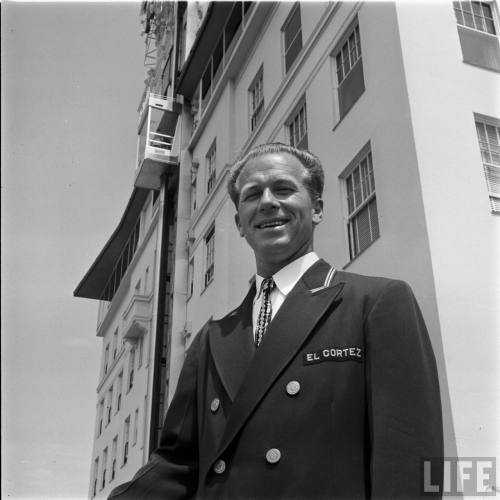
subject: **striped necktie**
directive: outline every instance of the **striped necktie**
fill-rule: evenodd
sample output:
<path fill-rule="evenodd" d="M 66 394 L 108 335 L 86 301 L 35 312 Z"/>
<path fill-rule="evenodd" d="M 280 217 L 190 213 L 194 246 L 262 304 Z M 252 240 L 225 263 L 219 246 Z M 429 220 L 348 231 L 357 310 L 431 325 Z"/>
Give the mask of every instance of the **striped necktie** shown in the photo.
<path fill-rule="evenodd" d="M 271 298 L 270 299 L 271 293 L 275 286 L 274 279 L 271 277 L 263 280 L 261 285 L 262 295 L 261 305 L 258 317 L 256 330 L 255 333 L 255 344 L 257 348 L 262 340 L 262 339 L 271 320 L 272 313 Z"/>

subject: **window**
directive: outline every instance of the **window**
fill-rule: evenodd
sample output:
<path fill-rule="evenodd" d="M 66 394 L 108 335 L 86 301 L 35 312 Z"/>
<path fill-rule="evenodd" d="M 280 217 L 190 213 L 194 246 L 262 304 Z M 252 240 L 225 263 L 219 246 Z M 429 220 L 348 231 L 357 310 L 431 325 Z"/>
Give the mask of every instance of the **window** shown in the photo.
<path fill-rule="evenodd" d="M 171 49 L 164 63 L 161 79 L 162 85 L 162 95 L 168 96 L 171 86 L 172 76 L 171 78 L 172 73 L 171 69 L 172 63 L 172 49 Z"/>
<path fill-rule="evenodd" d="M 108 370 L 109 357 L 110 347 L 109 343 L 108 343 L 105 348 L 104 361 L 104 375 L 106 375 Z"/>
<path fill-rule="evenodd" d="M 124 445 L 123 452 L 123 465 L 125 465 L 126 464 L 128 459 L 129 443 L 130 420 L 130 416 L 128 416 L 125 421 L 124 424 L 124 434 L 123 441 Z"/>
<path fill-rule="evenodd" d="M 215 89 L 224 69 L 231 59 L 235 47 L 245 26 L 247 20 L 251 14 L 253 2 L 235 2 L 231 11 L 224 24 L 219 31 L 219 37 L 216 41 L 211 53 L 209 53 L 205 59 L 207 63 L 202 73 L 201 79 L 198 83 L 193 97 L 191 100 L 191 110 L 193 117 L 193 132 L 198 125 Z M 180 30 L 182 34 L 185 30 Z"/>
<path fill-rule="evenodd" d="M 123 384 L 123 371 L 118 375 L 117 392 L 116 413 L 118 413 L 121 407 L 121 403 Z"/>
<path fill-rule="evenodd" d="M 344 178 L 346 188 L 348 219 L 347 226 L 349 246 L 350 261 L 358 255 L 371 245 L 373 241 L 379 237 L 379 229 L 372 156 L 368 146 L 367 145 L 348 168 L 347 173 Z"/>
<path fill-rule="evenodd" d="M 296 3 L 293 7 L 282 29 L 283 35 L 284 56 L 285 64 L 285 73 L 287 73 L 300 52 L 302 48 L 301 16 L 299 3 Z"/>
<path fill-rule="evenodd" d="M 193 215 L 196 210 L 197 206 L 197 202 L 196 198 L 197 192 L 197 171 L 192 171 L 191 176 L 191 215 Z"/>
<path fill-rule="evenodd" d="M 263 67 L 261 66 L 249 89 L 250 111 L 250 130 L 253 131 L 260 122 L 260 120 L 263 114 L 264 105 L 263 82 Z"/>
<path fill-rule="evenodd" d="M 103 468 L 102 472 L 102 476 L 101 489 L 103 489 L 105 487 L 106 483 L 106 472 L 108 453 L 108 448 L 105 448 L 103 452 L 103 456 L 102 467 Z"/>
<path fill-rule="evenodd" d="M 216 143 L 215 140 L 206 156 L 207 182 L 207 194 L 209 194 L 213 189 L 215 185 L 216 175 Z"/>
<path fill-rule="evenodd" d="M 117 356 L 118 340 L 118 330 L 117 328 L 114 332 L 113 337 L 113 360 L 115 360 Z"/>
<path fill-rule="evenodd" d="M 107 412 L 106 425 L 110 423 L 111 419 L 112 412 L 113 398 L 113 386 L 111 386 L 108 391 L 107 404 L 107 409 L 106 407 Z"/>
<path fill-rule="evenodd" d="M 152 215 L 160 197 L 160 191 L 158 190 L 154 190 L 152 196 L 152 204 L 153 202 Z"/>
<path fill-rule="evenodd" d="M 144 291 L 145 295 L 148 295 L 150 291 L 150 285 L 149 281 L 150 279 L 149 272 L 150 274 L 149 266 L 148 266 L 145 271 L 144 284 Z"/>
<path fill-rule="evenodd" d="M 139 411 L 138 407 L 135 411 L 134 425 L 133 436 L 133 443 L 131 444 L 135 445 L 137 443 L 138 431 Z"/>
<path fill-rule="evenodd" d="M 335 61 L 338 92 L 338 97 L 339 119 L 343 118 L 365 90 L 363 70 L 359 27 L 355 18 L 354 25 L 352 24 L 333 52 Z"/>
<path fill-rule="evenodd" d="M 133 386 L 134 381 L 134 377 L 135 357 L 135 350 L 133 347 L 130 351 L 129 356 L 129 373 L 128 386 L 128 390 L 131 390 Z"/>
<path fill-rule="evenodd" d="M 104 399 L 103 399 L 99 402 L 98 415 L 98 423 L 97 436 L 101 436 L 103 428 L 104 408 Z"/>
<path fill-rule="evenodd" d="M 492 8 L 490 3 L 474 1 L 464 1 L 460 2 L 453 2 L 453 3 L 457 24 L 495 35 L 496 33 L 493 17 Z"/>
<path fill-rule="evenodd" d="M 142 335 L 138 340 L 138 369 L 141 368 L 143 359 L 144 335 Z"/>
<path fill-rule="evenodd" d="M 500 214 L 500 120 L 483 117 L 476 117 L 476 127 L 485 176 L 487 185 L 491 208 L 491 213 Z"/>
<path fill-rule="evenodd" d="M 463 1 L 461 2 L 453 2 L 454 9 L 462 52 L 464 62 L 484 68 L 500 71 L 500 48 L 494 16 L 494 2 Z"/>
<path fill-rule="evenodd" d="M 94 476 L 92 491 L 92 497 L 95 497 L 97 493 L 98 474 L 99 468 L 99 457 L 98 457 L 94 459 L 94 463 L 93 478 Z"/>
<path fill-rule="evenodd" d="M 101 295 L 100 301 L 110 301 L 112 300 L 131 261 L 134 255 L 138 245 L 141 226 L 140 222 L 141 218 L 140 215 L 115 265 L 108 281 Z"/>
<path fill-rule="evenodd" d="M 188 274 L 188 287 L 187 291 L 188 295 L 188 298 L 192 296 L 194 289 L 194 258 L 190 258 L 192 259 L 189 261 Z"/>
<path fill-rule="evenodd" d="M 241 25 L 243 19 L 243 15 L 242 6 L 241 2 L 236 2 L 228 19 L 225 28 L 224 32 L 225 44 L 226 58 L 231 51 L 231 43 L 235 37 Z"/>
<path fill-rule="evenodd" d="M 214 278 L 214 254 L 215 232 L 215 228 L 213 225 L 205 237 L 206 257 L 206 266 L 204 284 L 206 288 Z"/>
<path fill-rule="evenodd" d="M 114 480 L 116 473 L 116 461 L 117 453 L 118 439 L 118 435 L 116 435 L 113 440 L 112 445 L 112 457 L 111 470 L 111 477 L 110 482 Z"/>
<path fill-rule="evenodd" d="M 288 132 L 290 145 L 299 149 L 308 149 L 307 122 L 306 104 L 304 100 L 299 106 L 298 110 L 294 112 L 294 113 L 287 123 Z"/>

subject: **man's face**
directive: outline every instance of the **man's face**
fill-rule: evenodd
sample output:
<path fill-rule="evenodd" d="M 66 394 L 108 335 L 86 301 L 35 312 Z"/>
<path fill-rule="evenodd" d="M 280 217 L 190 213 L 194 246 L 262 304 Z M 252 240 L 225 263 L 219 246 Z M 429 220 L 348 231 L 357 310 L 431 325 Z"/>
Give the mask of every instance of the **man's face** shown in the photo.
<path fill-rule="evenodd" d="M 321 221 L 323 202 L 319 199 L 313 201 L 305 185 L 308 172 L 298 159 L 287 153 L 269 153 L 249 160 L 243 168 L 237 180 L 239 199 L 235 221 L 241 236 L 244 236 L 255 253 L 258 273 L 265 277 L 275 273 L 290 262 L 312 250 L 313 246 L 313 227 Z"/>

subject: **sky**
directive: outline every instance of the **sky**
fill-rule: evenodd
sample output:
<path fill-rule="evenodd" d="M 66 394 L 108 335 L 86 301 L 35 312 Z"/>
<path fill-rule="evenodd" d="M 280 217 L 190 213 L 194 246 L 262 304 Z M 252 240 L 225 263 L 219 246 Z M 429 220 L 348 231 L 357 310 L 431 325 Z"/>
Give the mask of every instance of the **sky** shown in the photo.
<path fill-rule="evenodd" d="M 88 491 L 96 405 L 96 389 L 102 340 L 96 337 L 97 301 L 72 297 L 73 291 L 104 245 L 117 225 L 133 188 L 136 147 L 137 108 L 144 88 L 144 40 L 140 35 L 139 3 L 22 3 L 3 1 L 2 6 L 2 176 L 1 182 L 2 234 L 2 350 L 2 498 L 87 498 Z"/>

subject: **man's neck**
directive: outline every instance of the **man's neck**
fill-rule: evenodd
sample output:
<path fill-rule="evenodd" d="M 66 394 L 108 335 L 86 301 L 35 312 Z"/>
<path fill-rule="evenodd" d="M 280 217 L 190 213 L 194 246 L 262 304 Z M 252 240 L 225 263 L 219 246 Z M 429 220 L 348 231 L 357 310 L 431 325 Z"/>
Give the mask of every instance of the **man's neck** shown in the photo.
<path fill-rule="evenodd" d="M 256 255 L 256 264 L 257 274 L 263 278 L 267 278 L 272 276 L 291 263 L 313 251 L 312 244 L 305 250 L 298 255 L 296 254 L 291 256 L 287 259 L 274 262 L 267 257 L 265 261 L 259 260 Z"/>
<path fill-rule="evenodd" d="M 310 254 L 316 255 L 312 249 L 297 257 L 291 259 L 284 262 L 283 261 L 275 266 L 269 265 L 269 263 L 265 266 L 261 266 L 257 265 L 257 275 L 263 278 L 268 278 L 275 275 L 282 270 L 294 262 L 299 261 L 297 260 L 302 259 Z"/>

